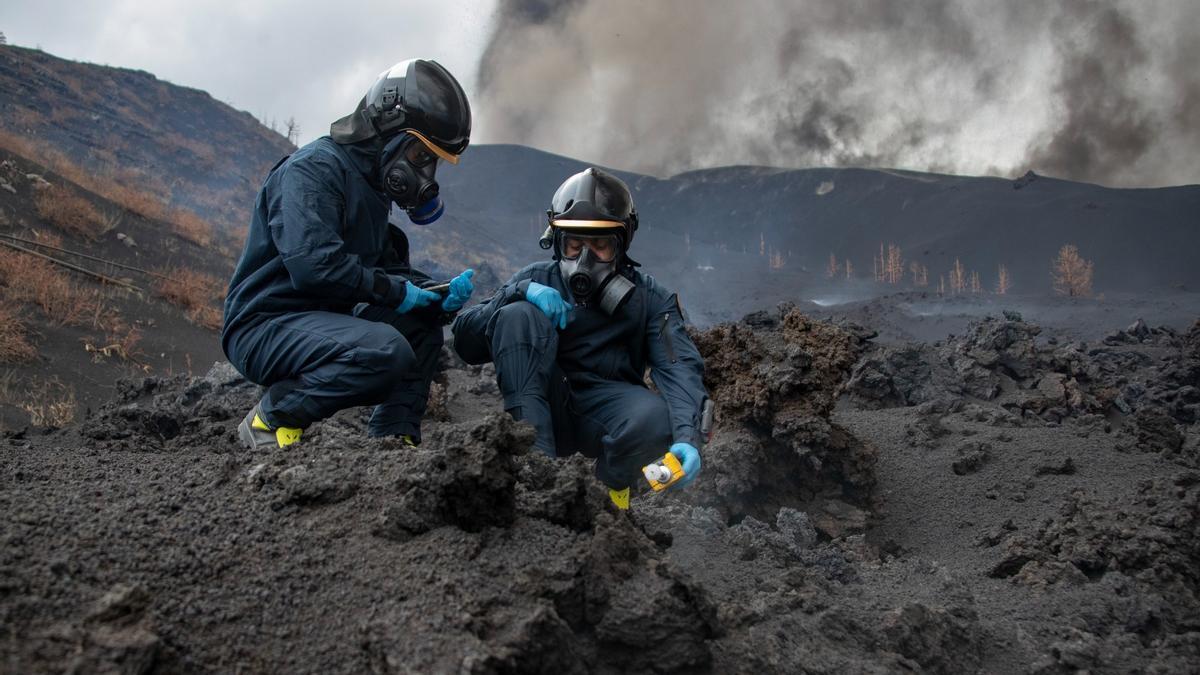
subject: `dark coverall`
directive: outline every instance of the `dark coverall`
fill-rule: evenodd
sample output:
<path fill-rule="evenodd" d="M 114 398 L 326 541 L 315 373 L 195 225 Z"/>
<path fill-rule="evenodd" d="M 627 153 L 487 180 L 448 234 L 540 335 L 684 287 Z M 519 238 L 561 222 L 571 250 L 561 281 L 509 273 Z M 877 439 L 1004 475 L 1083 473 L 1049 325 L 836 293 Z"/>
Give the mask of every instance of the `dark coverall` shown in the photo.
<path fill-rule="evenodd" d="M 578 452 L 596 459 L 596 477 L 613 489 L 623 489 L 639 478 L 641 467 L 662 456 L 673 442 L 686 442 L 700 448 L 700 414 L 705 397 L 702 358 L 686 331 L 676 295 L 659 286 L 653 279 L 630 268 L 624 272 L 637 286 L 625 304 L 610 318 L 598 308 L 575 306 L 572 321 L 560 332 L 541 311 L 523 298 L 531 280 L 553 288 L 570 300 L 556 261 L 532 264 L 516 274 L 486 302 L 463 311 L 452 325 L 455 351 L 471 365 L 494 361 L 506 410 L 537 427 L 537 448 L 550 456 L 565 456 Z M 644 386 L 644 375 L 647 364 L 660 396 Z"/>
<path fill-rule="evenodd" d="M 437 305 L 400 316 L 394 310 L 406 297 L 405 280 L 421 286 L 430 278 L 409 266 L 407 236 L 388 223 L 390 201 L 374 182 L 378 138 L 341 146 L 326 135 L 301 148 L 273 168 L 258 196 L 245 247 L 232 279 L 224 308 L 223 350 L 233 365 L 248 379 L 267 388 L 259 412 L 270 426 L 304 428 L 347 407 L 378 404 L 370 419 L 368 433 L 374 436 L 408 434 L 420 440 L 420 425 L 443 340 L 444 315 Z"/>

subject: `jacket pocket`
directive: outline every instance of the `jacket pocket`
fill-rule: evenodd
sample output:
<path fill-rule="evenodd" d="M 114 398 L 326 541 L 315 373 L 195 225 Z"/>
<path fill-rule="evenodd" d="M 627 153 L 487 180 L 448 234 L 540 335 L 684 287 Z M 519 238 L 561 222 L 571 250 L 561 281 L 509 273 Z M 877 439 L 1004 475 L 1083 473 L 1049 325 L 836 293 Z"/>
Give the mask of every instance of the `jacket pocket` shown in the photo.
<path fill-rule="evenodd" d="M 676 363 L 677 360 L 672 338 L 671 338 L 669 321 L 671 313 L 667 312 L 662 315 L 662 322 L 660 334 L 668 357 L 671 363 Z"/>

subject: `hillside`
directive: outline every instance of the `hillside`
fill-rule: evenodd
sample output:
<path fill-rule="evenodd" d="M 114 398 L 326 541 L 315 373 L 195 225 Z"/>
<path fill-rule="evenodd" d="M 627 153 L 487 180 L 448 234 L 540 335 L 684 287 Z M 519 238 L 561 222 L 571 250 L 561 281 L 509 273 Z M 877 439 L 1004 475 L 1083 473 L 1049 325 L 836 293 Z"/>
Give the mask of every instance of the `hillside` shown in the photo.
<path fill-rule="evenodd" d="M 161 197 L 170 207 L 186 209 L 215 224 L 220 232 L 236 233 L 244 226 L 265 171 L 292 148 L 285 138 L 261 125 L 250 113 L 238 111 L 204 92 L 160 80 L 148 72 L 64 60 L 38 50 L 0 45 L 0 130 L 30 143 L 46 155 L 63 157 L 73 164 L 125 186 Z"/>
<path fill-rule="evenodd" d="M 27 426 L 56 427 L 69 423 L 113 396 L 118 378 L 193 372 L 222 357 L 214 332 L 220 322 L 220 302 L 231 267 L 227 259 L 173 231 L 169 223 L 146 218 L 77 185 L 45 167 L 0 149 L 0 430 L 9 431 Z"/>
<path fill-rule="evenodd" d="M 1031 293 L 1048 291 L 1048 263 L 1063 243 L 1075 243 L 1096 265 L 1096 288 L 1108 292 L 1200 286 L 1200 273 L 1189 254 L 1200 245 L 1200 185 L 1155 189 L 1115 189 L 1030 175 L 1017 180 L 866 169 L 822 169 L 784 170 L 756 167 L 729 167 L 687 173 L 665 179 L 618 172 L 634 189 L 642 224 L 635 247 L 638 259 L 655 267 L 683 258 L 725 273 L 730 265 L 757 267 L 765 281 L 771 252 L 781 254 L 779 270 L 808 270 L 822 278 L 829 255 L 852 259 L 858 278 L 869 279 L 880 242 L 898 245 L 906 252 L 905 258 L 926 265 L 934 279 L 960 257 L 966 266 L 992 278 L 997 264 L 1006 264 L 1014 274 L 1015 290 Z M 482 227 L 499 241 L 518 235 L 522 252 L 533 256 L 549 197 L 564 177 L 587 164 L 520 146 L 473 146 L 461 164 L 441 173 L 451 216 Z"/>

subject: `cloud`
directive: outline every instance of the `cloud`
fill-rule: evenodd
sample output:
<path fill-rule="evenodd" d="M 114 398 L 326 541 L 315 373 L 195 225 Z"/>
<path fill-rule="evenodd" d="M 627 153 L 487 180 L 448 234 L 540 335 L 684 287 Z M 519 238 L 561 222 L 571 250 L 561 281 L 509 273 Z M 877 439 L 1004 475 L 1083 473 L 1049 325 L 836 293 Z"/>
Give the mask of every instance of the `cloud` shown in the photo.
<path fill-rule="evenodd" d="M 493 30 L 478 67 L 480 135 L 489 140 L 527 144 L 613 166 L 659 174 L 738 163 L 790 166 L 882 166 L 972 174 L 1018 174 L 1029 168 L 1062 177 L 1120 185 L 1158 185 L 1200 181 L 1196 60 L 1200 4 L 1183 0 L 1138 3 L 1086 0 L 1057 3 L 994 3 L 971 0 L 896 3 L 889 0 L 749 0 L 739 3 L 615 0 L 500 0 Z"/>
<path fill-rule="evenodd" d="M 62 57 L 141 69 L 178 84 L 195 87 L 280 126 L 294 115 L 304 141 L 326 132 L 329 123 L 351 109 L 377 74 L 394 62 L 417 55 L 437 58 L 459 77 L 472 101 L 476 142 L 518 142 L 619 168 L 663 175 L 690 169 L 744 163 L 783 166 L 881 166 L 971 174 L 1017 175 L 1030 168 L 1047 174 L 1122 186 L 1200 183 L 1200 30 L 1200 4 L 1191 0 L 1069 0 L 1057 3 L 999 3 L 980 0 L 928 0 L 911 4 L 885 0 L 745 0 L 736 4 L 679 0 L 509 0 L 333 4 L 311 0 L 230 3 L 214 0 L 147 2 L 143 0 L 18 1 L 0 4 L 0 26 L 12 44 L 37 46 Z"/>

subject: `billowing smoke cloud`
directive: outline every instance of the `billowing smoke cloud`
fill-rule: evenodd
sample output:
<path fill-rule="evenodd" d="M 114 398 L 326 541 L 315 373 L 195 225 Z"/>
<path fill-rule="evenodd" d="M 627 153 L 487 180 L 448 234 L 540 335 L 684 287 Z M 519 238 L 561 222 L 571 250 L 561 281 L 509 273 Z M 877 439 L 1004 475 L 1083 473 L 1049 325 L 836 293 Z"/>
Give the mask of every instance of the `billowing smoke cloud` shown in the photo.
<path fill-rule="evenodd" d="M 1030 168 L 1050 175 L 1114 185 L 1160 185 L 1200 182 L 1200 30 L 1200 3 L 1189 0 L 1150 2 L 1071 0 L 1061 3 L 1000 3 L 971 0 L 934 0 L 902 4 L 887 0 L 747 0 L 736 3 L 702 3 L 689 0 L 500 0 L 491 37 L 478 68 L 480 140 L 523 143 L 616 167 L 663 175 L 689 169 L 734 164 L 787 166 L 878 166 L 972 174 L 1018 174 Z"/>

